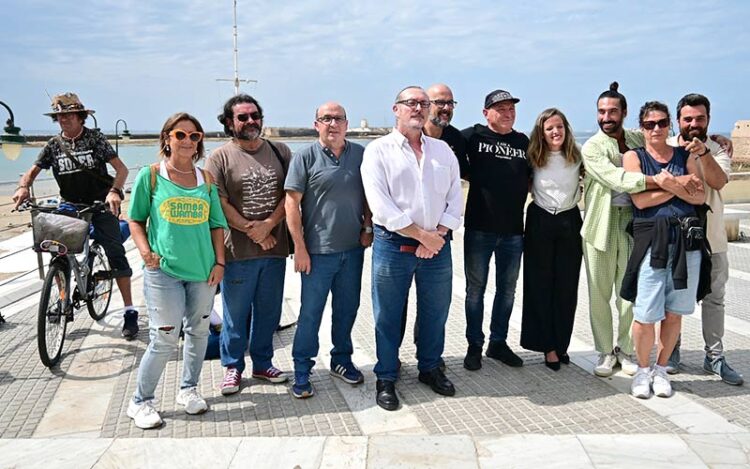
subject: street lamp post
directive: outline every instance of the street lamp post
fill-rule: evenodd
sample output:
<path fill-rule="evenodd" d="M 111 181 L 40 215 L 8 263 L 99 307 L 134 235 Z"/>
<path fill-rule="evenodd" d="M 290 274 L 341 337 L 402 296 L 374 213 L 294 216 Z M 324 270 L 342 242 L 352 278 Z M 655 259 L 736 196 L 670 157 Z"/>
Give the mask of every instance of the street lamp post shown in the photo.
<path fill-rule="evenodd" d="M 10 118 L 6 121 L 6 125 L 3 129 L 4 133 L 0 137 L 1 148 L 7 159 L 11 160 L 15 160 L 21 155 L 22 146 L 27 141 L 25 136 L 20 135 L 21 129 L 15 126 L 14 121 L 14 115 L 10 107 L 1 101 L 0 104 L 8 111 Z"/>
<path fill-rule="evenodd" d="M 127 122 L 123 119 L 117 119 L 115 127 L 115 133 L 116 153 L 119 158 L 119 125 L 122 121 L 124 128 L 122 134 L 123 140 L 129 140 L 131 135 L 127 127 Z"/>
<path fill-rule="evenodd" d="M 94 122 L 94 126 L 92 130 L 96 131 L 100 131 L 100 128 L 98 127 L 98 123 L 96 118 L 94 114 L 89 114 L 91 118 L 92 118 Z"/>

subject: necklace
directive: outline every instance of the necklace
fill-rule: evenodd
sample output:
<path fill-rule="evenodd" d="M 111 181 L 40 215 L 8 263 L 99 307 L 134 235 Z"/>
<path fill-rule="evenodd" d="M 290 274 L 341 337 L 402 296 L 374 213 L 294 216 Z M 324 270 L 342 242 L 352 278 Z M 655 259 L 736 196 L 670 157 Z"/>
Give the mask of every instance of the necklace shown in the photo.
<path fill-rule="evenodd" d="M 82 134 L 84 130 L 83 126 L 76 136 L 72 137 L 67 137 L 64 132 L 61 132 L 61 137 L 66 141 L 70 143 L 68 143 L 73 151 L 74 149 L 75 151 L 76 141 Z"/>
<path fill-rule="evenodd" d="M 188 171 L 183 171 L 178 169 L 171 164 L 171 162 L 167 162 L 168 167 L 177 172 L 183 174 L 194 174 L 195 172 L 195 170 L 193 166 L 192 169 Z"/>

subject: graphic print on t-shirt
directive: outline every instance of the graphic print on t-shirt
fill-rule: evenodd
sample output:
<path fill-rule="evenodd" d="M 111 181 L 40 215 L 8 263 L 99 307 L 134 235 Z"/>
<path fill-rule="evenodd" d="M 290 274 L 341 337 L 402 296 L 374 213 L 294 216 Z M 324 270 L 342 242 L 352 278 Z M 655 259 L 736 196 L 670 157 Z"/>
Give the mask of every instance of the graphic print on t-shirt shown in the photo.
<path fill-rule="evenodd" d="M 168 222 L 179 225 L 195 225 L 207 222 L 209 217 L 209 205 L 207 201 L 200 198 L 190 197 L 170 197 L 163 201 L 159 207 L 159 212 L 162 218 Z"/>
<path fill-rule="evenodd" d="M 55 162 L 58 169 L 58 174 L 62 175 L 75 173 L 81 171 L 80 166 L 93 170 L 96 166 L 93 157 L 93 151 L 90 149 L 82 151 L 71 151 L 71 155 L 81 164 L 77 165 L 64 153 L 56 155 Z"/>
<path fill-rule="evenodd" d="M 242 204 L 242 214 L 245 218 L 252 219 L 267 218 L 275 209 L 279 199 L 276 196 L 279 183 L 279 178 L 274 168 L 260 166 L 252 169 L 242 175 L 242 185 L 243 189 Z"/>
<path fill-rule="evenodd" d="M 491 143 L 487 142 L 479 141 L 478 153 L 494 153 L 495 158 L 505 159 L 509 160 L 515 158 L 519 158 L 526 159 L 526 152 L 521 149 L 512 147 L 504 142 L 495 142 Z"/>

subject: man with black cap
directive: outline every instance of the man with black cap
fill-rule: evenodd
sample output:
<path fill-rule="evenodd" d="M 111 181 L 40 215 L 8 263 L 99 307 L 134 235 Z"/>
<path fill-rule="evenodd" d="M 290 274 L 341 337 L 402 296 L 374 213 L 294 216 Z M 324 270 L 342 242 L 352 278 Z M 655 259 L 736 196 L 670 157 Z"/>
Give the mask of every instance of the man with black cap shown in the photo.
<path fill-rule="evenodd" d="M 482 328 L 484 312 L 484 295 L 488 277 L 490 259 L 494 253 L 496 269 L 496 290 L 492 311 L 489 342 L 486 355 L 514 367 L 522 367 L 523 361 L 510 348 L 506 342 L 523 246 L 523 214 L 531 172 L 526 156 L 529 140 L 527 136 L 514 130 L 515 106 L 520 100 L 504 90 L 494 90 L 486 96 L 483 113 L 488 125 L 477 124 L 462 131 L 467 141 L 467 155 L 469 163 L 468 178 L 470 182 L 465 218 L 464 251 L 466 286 L 465 310 L 467 323 L 466 332 L 468 348 L 463 367 L 469 370 L 481 369 L 481 355 L 485 337 Z"/>
<path fill-rule="evenodd" d="M 132 274 L 123 246 L 118 217 L 121 203 L 124 199 L 123 187 L 129 171 L 100 131 L 83 126 L 86 118 L 95 112 L 86 108 L 75 93 L 66 93 L 55 96 L 52 101 L 52 112 L 46 114 L 60 125 L 61 133 L 49 140 L 40 153 L 36 162 L 21 178 L 13 198 L 17 206 L 30 197 L 30 187 L 42 169 L 51 169 L 60 190 L 60 195 L 65 201 L 73 203 L 91 204 L 95 201 L 105 201 L 111 211 L 93 214 L 92 222 L 98 242 L 104 249 L 124 303 L 124 323 L 121 335 L 128 340 L 134 339 L 138 331 L 138 313 L 132 306 L 130 278 Z M 113 182 L 108 175 L 106 164 L 111 164 L 116 173 Z"/>

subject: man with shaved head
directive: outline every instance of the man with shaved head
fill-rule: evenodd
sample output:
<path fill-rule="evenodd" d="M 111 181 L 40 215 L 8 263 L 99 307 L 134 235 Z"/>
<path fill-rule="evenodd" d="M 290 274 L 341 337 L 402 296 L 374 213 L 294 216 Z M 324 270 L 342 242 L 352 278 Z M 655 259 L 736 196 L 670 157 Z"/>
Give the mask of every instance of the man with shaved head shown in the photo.
<path fill-rule="evenodd" d="M 459 228 L 461 222 L 462 198 L 458 161 L 448 145 L 423 133 L 431 104 L 428 95 L 421 87 L 409 86 L 399 93 L 392 108 L 397 123 L 390 134 L 375 140 L 366 147 L 361 170 L 364 188 L 372 214 L 375 235 L 372 266 L 372 295 L 376 334 L 377 362 L 374 369 L 377 379 L 376 404 L 388 411 L 399 409 L 399 400 L 395 391 L 395 383 L 399 375 L 399 352 L 403 307 L 412 279 L 416 280 L 418 334 L 417 341 L 418 379 L 440 395 L 453 396 L 456 389 L 440 368 L 445 338 L 445 328 L 452 292 L 452 273 L 450 231 Z"/>
<path fill-rule="evenodd" d="M 288 226 L 295 246 L 295 270 L 301 274 L 301 306 L 292 351 L 295 370 L 295 381 L 291 391 L 295 398 L 312 397 L 314 390 L 309 378 L 319 349 L 318 337 L 322 316 L 329 292 L 332 296 L 332 318 L 331 333 L 333 345 L 330 366 L 331 375 L 353 385 L 364 382 L 363 375 L 351 361 L 353 351 L 351 332 L 359 306 L 364 249 L 372 243 L 373 233 L 370 213 L 366 204 L 360 171 L 364 148 L 345 139 L 348 120 L 344 109 L 339 103 L 327 102 L 316 110 L 314 126 L 320 136 L 314 144 L 295 153 L 285 182 L 286 198 L 285 206 Z"/>
<path fill-rule="evenodd" d="M 458 102 L 454 100 L 453 92 L 446 84 L 434 84 L 426 90 L 428 96 L 431 104 L 429 114 L 423 130 L 426 135 L 446 142 L 451 148 L 459 161 L 461 173 L 461 177 L 465 179 L 468 175 L 468 161 L 466 158 L 466 140 L 458 129 L 451 125 L 454 110 Z"/>

